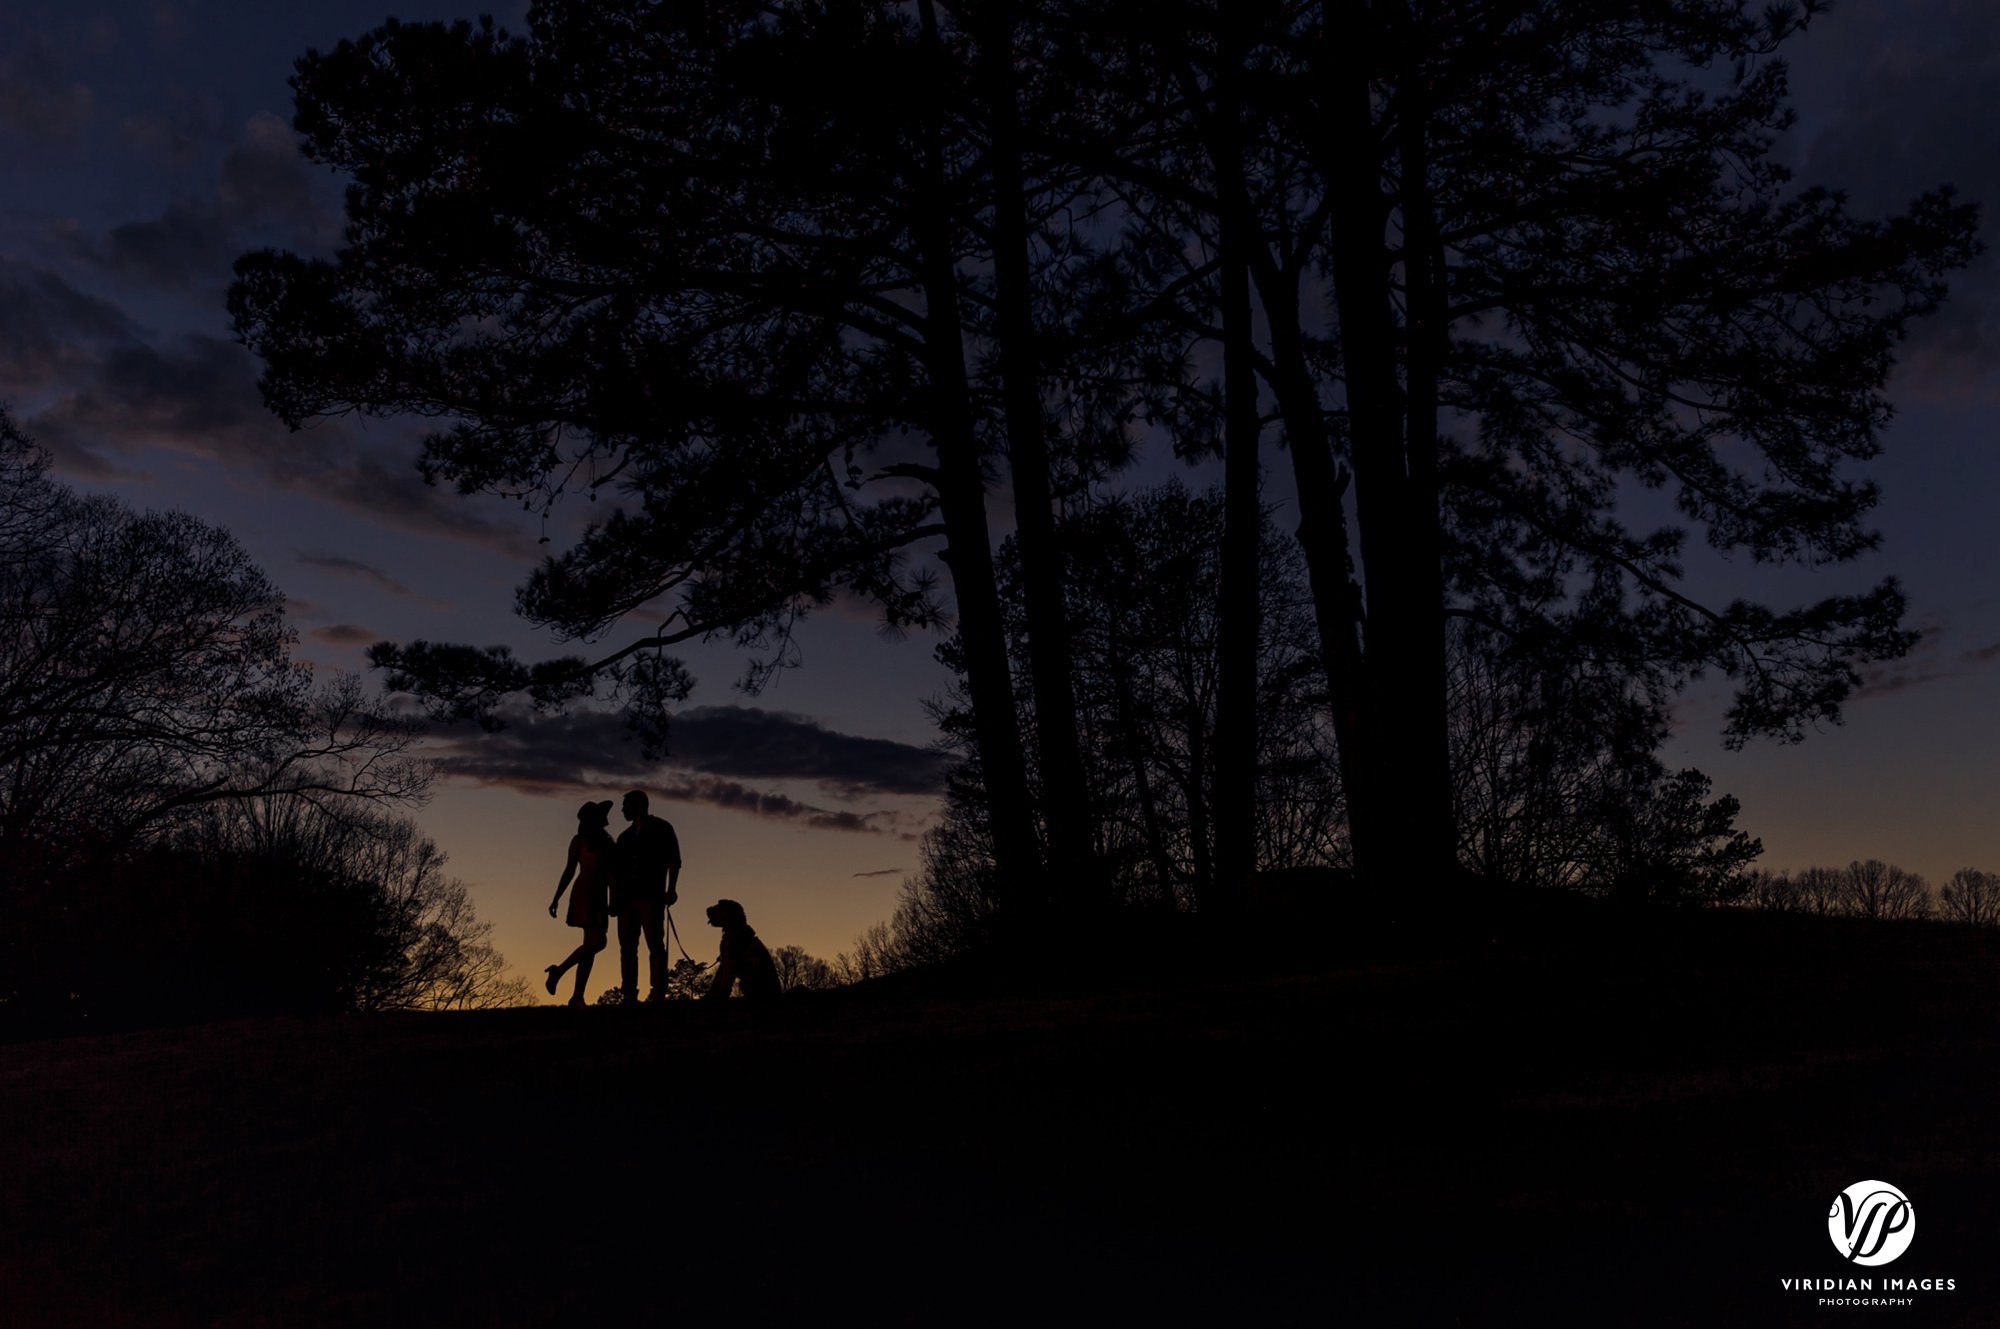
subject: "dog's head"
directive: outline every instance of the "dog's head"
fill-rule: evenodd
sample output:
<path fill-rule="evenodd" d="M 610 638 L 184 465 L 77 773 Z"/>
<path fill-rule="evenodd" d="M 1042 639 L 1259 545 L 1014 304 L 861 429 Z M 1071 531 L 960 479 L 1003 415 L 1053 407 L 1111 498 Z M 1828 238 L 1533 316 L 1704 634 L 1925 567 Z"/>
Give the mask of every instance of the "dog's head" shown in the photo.
<path fill-rule="evenodd" d="M 720 928 L 747 926 L 747 918 L 742 906 L 737 902 L 727 899 L 723 899 L 706 909 L 706 916 L 711 925 Z"/>

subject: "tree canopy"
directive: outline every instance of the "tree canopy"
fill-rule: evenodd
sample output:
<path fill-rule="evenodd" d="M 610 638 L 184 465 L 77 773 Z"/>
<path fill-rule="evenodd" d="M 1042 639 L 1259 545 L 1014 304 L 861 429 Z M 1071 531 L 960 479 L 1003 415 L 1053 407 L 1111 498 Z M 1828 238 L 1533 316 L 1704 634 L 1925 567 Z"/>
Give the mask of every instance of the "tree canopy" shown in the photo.
<path fill-rule="evenodd" d="M 403 800 L 422 794 L 429 767 L 411 751 L 418 727 L 375 706 L 352 675 L 317 682 L 310 667 L 290 656 L 297 635 L 284 619 L 284 598 L 226 530 L 179 512 L 138 512 L 111 498 L 82 496 L 49 476 L 47 458 L 0 413 L 0 766 L 0 851 L 79 841 L 132 843 L 187 809 L 246 797 L 275 795 L 310 800 Z"/>
<path fill-rule="evenodd" d="M 323 681 L 291 653 L 297 636 L 284 617 L 284 597 L 226 530 L 179 512 L 138 512 L 113 498 L 84 496 L 50 477 L 47 458 L 0 413 L 0 916 L 0 1003 L 9 1019 L 146 1018 L 169 1014 L 484 1004 L 513 994 L 463 884 L 444 877 L 438 849 L 382 807 L 421 801 L 432 771 L 414 749 L 420 726 L 379 704 L 351 674 Z"/>
<path fill-rule="evenodd" d="M 944 603 L 911 550 L 941 537 L 993 856 L 1022 891 L 1036 864 L 1099 863 L 1108 800 L 1074 747 L 1088 701 L 1078 662 L 1099 626 L 1063 570 L 1063 526 L 1084 518 L 1155 429 L 1183 455 L 1227 458 L 1217 749 L 1224 757 L 1214 904 L 1255 864 L 1260 448 L 1273 431 L 1288 461 L 1349 834 L 1363 875 L 1457 870 L 1450 623 L 1470 621 L 1511 669 L 1607 671 L 1650 706 L 1708 668 L 1738 683 L 1727 737 L 1793 739 L 1838 715 L 1864 664 L 1908 649 L 1895 581 L 1788 607 L 1700 598 L 1687 578 L 1691 539 L 1759 561 L 1845 562 L 1871 550 L 1874 485 L 1856 470 L 1878 453 L 1895 346 L 1975 249 L 1973 212 L 1941 187 L 1885 221 L 1853 217 L 1838 191 L 1797 186 L 1772 149 L 1790 122 L 1781 46 L 1820 11 L 1706 0 L 1182 4 L 979 2 L 692 4 L 605 1 L 534 8 L 521 36 L 484 24 L 391 25 L 299 62 L 297 126 L 313 159 L 351 174 L 346 243 L 331 259 L 247 254 L 230 300 L 241 336 L 266 359 L 265 395 L 288 422 L 351 409 L 437 418 L 424 458 L 432 478 L 529 502 L 605 492 L 617 509 L 529 576 L 518 608 L 562 638 L 598 639 L 645 605 L 669 622 L 586 656 L 528 665 L 499 653 L 419 643 L 377 649 L 392 679 L 450 713 L 483 715 L 510 690 L 554 706 L 606 683 L 656 744 L 689 679 L 664 648 L 713 633 L 769 645 L 835 593 L 869 596 L 895 625 L 939 624 Z M 987 511 L 1003 477 L 1017 540 L 1026 688 L 1016 691 Z M 1678 517 L 1634 520 L 1654 490 Z"/>

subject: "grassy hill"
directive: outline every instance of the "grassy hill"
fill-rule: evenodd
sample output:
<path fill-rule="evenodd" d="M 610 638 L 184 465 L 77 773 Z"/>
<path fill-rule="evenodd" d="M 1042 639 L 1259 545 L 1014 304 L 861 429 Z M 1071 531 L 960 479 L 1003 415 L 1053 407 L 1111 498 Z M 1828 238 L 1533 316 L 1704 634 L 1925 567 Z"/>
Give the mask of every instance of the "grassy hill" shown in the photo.
<path fill-rule="evenodd" d="M 1957 1286 L 1869 1316 L 1964 1325 L 2000 1323 L 1990 1250 L 2000 1227 L 2000 937 L 1937 925 L 1871 925 L 1746 914 L 1629 917 L 1585 906 L 1423 930 L 1386 924 L 1314 957 L 1302 946 L 1154 947 L 1108 979 L 935 974 L 782 1004 L 252 1021 L 33 1042 L 0 1048 L 0 1120 L 8 1134 L 0 1199 L 0 1304 L 16 1324 L 532 1324 L 691 1316 L 744 1323 L 884 1323 L 1819 1324 L 1862 1313 L 1780 1290 L 1781 1277 L 1952 1277 Z M 1875 1271 L 1844 1266 L 1826 1236 L 1827 1203 L 1862 1178 L 1901 1186 L 1920 1216 L 1909 1254 Z"/>

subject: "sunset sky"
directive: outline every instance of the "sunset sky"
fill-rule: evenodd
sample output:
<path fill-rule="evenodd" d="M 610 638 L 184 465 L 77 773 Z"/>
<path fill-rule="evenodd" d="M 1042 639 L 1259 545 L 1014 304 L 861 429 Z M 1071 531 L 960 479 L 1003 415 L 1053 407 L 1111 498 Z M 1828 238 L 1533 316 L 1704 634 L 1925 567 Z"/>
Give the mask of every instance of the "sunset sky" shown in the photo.
<path fill-rule="evenodd" d="M 548 533 L 559 547 L 589 511 L 573 502 L 551 524 L 504 502 L 426 488 L 415 470 L 416 428 L 343 420 L 291 435 L 260 406 L 255 359 L 232 341 L 222 301 L 235 255 L 264 244 L 325 253 L 339 238 L 339 181 L 297 155 L 286 83 L 294 58 L 382 21 L 472 17 L 479 9 L 443 4 L 94 3 L 17 0 L 0 13 L 0 395 L 70 483 L 145 506 L 181 508 L 230 527 L 292 600 L 303 654 L 325 669 L 361 669 L 363 647 L 382 638 L 508 643 L 530 658 L 554 650 L 511 616 L 512 591 Z M 615 721 L 589 714 L 438 741 L 449 774 L 417 818 L 469 883 L 516 972 L 535 976 L 574 942 L 546 913 L 578 802 L 648 787 L 679 830 L 688 860 L 681 890 L 690 905 L 736 897 L 766 940 L 830 957 L 889 911 L 932 812 L 942 766 L 922 703 L 946 685 L 928 636 L 885 640 L 866 612 L 834 610 L 807 624 L 802 664 L 756 698 L 731 688 L 743 659 L 721 646 L 686 651 L 701 684 L 677 726 L 670 762 L 644 764 Z M 2000 266 L 1990 254 L 1961 276 L 1948 309 L 1920 329 L 1891 388 L 1900 410 L 1880 462 L 1882 550 L 1865 564 L 1807 573 L 1718 564 L 1695 573 L 1704 592 L 1799 600 L 1901 576 L 1924 642 L 1851 704 L 1847 723 L 1797 745 L 1724 753 L 1717 740 L 1725 684 L 1708 679 L 1680 706 L 1670 763 L 1699 765 L 1743 802 L 1741 826 L 1764 839 L 1770 868 L 1880 856 L 1939 880 L 1961 865 L 2000 870 L 2000 708 L 1991 689 L 2000 675 L 2000 544 L 1992 518 L 2000 472 L 1990 424 L 2000 403 Z M 1978 202 L 2000 202 L 2000 10 L 1984 0 L 1846 0 L 1789 49 L 1800 123 L 1782 149 L 1803 181 L 1843 187 L 1862 214 L 1879 214 L 1944 181 Z M 715 949 L 697 908 L 675 911 L 697 960 Z M 524 3 L 492 8 L 503 25 L 519 26 Z M 1134 480 L 1167 474 L 1173 463 L 1153 458 Z M 1270 498 L 1283 504 L 1285 467 L 1274 467 Z"/>

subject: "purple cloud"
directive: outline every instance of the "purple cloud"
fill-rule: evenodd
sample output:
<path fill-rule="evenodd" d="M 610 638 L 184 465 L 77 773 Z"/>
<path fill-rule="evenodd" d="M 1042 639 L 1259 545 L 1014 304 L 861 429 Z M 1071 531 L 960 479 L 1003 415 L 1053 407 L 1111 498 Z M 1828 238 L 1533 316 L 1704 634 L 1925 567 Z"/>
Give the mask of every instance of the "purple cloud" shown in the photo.
<path fill-rule="evenodd" d="M 673 722 L 671 755 L 663 761 L 647 761 L 617 714 L 581 711 L 554 717 L 511 716 L 508 728 L 488 735 L 469 726 L 445 730 L 432 741 L 440 769 L 447 777 L 539 795 L 583 793 L 618 786 L 645 788 L 664 798 L 698 802 L 823 829 L 912 837 L 896 828 L 898 813 L 827 809 L 747 784 L 745 780 L 812 780 L 839 798 L 931 795 L 941 789 L 944 758 L 924 748 L 830 730 L 806 717 L 741 707 L 712 707 L 686 711 Z"/>
<path fill-rule="evenodd" d="M 365 646 L 381 639 L 381 634 L 353 624 L 341 623 L 314 629 L 309 635 L 314 639 L 330 645 L 345 647 Z"/>
<path fill-rule="evenodd" d="M 300 564 L 317 570 L 360 580 L 392 595 L 421 601 L 436 607 L 445 607 L 447 602 L 418 593 L 386 571 L 365 562 L 347 556 L 324 552 L 298 551 L 296 561 Z"/>

